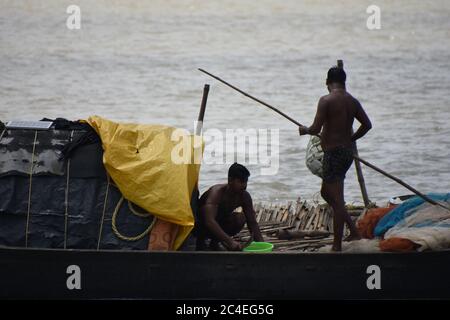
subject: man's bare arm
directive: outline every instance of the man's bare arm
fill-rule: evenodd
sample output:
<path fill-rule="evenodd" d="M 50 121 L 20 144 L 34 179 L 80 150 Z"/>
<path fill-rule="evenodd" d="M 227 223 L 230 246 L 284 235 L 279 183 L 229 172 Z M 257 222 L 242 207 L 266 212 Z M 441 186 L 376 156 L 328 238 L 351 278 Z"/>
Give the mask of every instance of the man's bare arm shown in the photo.
<path fill-rule="evenodd" d="M 258 224 L 256 220 L 256 216 L 255 212 L 253 208 L 252 198 L 248 192 L 246 192 L 243 197 L 243 210 L 246 217 L 246 219 L 247 225 L 254 238 L 254 240 L 260 242 L 264 241 Z"/>
<path fill-rule="evenodd" d="M 205 226 L 214 237 L 226 245 L 230 248 L 232 248 L 234 242 L 228 234 L 223 231 L 223 230 L 217 222 L 216 219 L 218 207 L 216 204 L 206 203 L 202 208 L 204 216 L 205 222 Z"/>
<path fill-rule="evenodd" d="M 324 97 L 321 97 L 319 101 L 315 118 L 313 123 L 309 128 L 304 126 L 299 127 L 299 131 L 300 135 L 308 134 L 313 135 L 317 135 L 319 134 L 326 119 L 326 101 Z"/>
<path fill-rule="evenodd" d="M 355 117 L 361 124 L 357 131 L 352 135 L 351 139 L 353 142 L 359 139 L 365 135 L 372 127 L 371 121 L 370 120 L 361 105 L 358 100 L 355 99 L 355 100 L 357 104 L 357 109 Z"/>

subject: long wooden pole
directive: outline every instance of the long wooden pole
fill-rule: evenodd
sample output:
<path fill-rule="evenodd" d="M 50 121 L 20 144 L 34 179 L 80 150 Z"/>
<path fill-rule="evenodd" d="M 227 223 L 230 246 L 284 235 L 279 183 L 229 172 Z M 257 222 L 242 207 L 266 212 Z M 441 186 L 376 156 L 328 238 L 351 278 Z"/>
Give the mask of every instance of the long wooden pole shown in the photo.
<path fill-rule="evenodd" d="M 203 124 L 208 95 L 209 93 L 209 88 L 210 88 L 209 84 L 205 84 L 204 87 L 202 100 L 198 118 L 196 126 L 195 134 L 198 135 L 200 135 L 202 130 Z"/>
<path fill-rule="evenodd" d="M 358 182 L 360 186 L 362 196 L 365 207 L 368 208 L 370 204 L 370 202 L 367 191 L 364 178 L 362 172 L 362 170 L 360 162 L 357 158 L 354 157 L 355 168 L 356 170 Z M 358 157 L 359 157 L 358 150 L 355 141 L 354 151 L 354 155 Z"/>
<path fill-rule="evenodd" d="M 302 124 L 301 124 L 276 108 L 270 105 L 263 101 L 256 98 L 234 86 L 220 78 L 200 68 L 198 70 L 221 82 L 235 90 L 255 101 L 266 106 L 267 107 L 278 113 L 298 126 L 302 126 Z"/>
<path fill-rule="evenodd" d="M 369 167 L 390 178 L 408 189 L 431 204 L 440 206 L 450 211 L 450 208 L 449 208 L 433 200 L 415 189 L 401 180 L 389 174 L 366 161 L 356 155 L 352 156 L 357 160 Z M 244 95 L 268 107 L 281 115 L 292 122 L 299 126 L 303 126 L 301 124 L 285 114 L 274 107 L 258 99 L 239 89 L 218 77 L 213 75 L 210 73 L 202 69 L 197 69 L 200 71 L 210 76 L 232 88 Z"/>

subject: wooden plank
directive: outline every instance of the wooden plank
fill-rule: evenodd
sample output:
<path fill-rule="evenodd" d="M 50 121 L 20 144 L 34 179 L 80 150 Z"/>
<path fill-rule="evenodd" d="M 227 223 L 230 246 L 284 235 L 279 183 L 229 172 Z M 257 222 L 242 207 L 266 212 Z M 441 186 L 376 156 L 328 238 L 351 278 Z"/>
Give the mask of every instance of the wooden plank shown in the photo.
<path fill-rule="evenodd" d="M 319 205 L 318 208 L 319 212 L 318 210 L 318 219 L 315 230 L 321 230 L 321 226 L 323 219 L 324 215 L 322 205 Z"/>
<path fill-rule="evenodd" d="M 332 209 L 330 208 L 328 208 L 328 213 L 330 217 L 328 227 L 328 231 L 332 232 L 333 234 L 334 230 L 333 223 L 334 217 L 332 211 Z"/>
<path fill-rule="evenodd" d="M 288 203 L 288 207 L 286 211 L 285 211 L 281 220 L 283 222 L 287 222 L 292 209 L 292 201 L 289 201 Z"/>
<path fill-rule="evenodd" d="M 305 216 L 305 220 L 303 225 L 302 228 L 302 229 L 306 230 L 309 226 L 309 224 L 313 217 L 314 211 L 314 205 L 308 204 L 307 209 L 307 215 Z"/>
<path fill-rule="evenodd" d="M 289 221 L 289 225 L 294 226 L 294 225 L 297 221 L 299 216 L 302 205 L 302 204 L 297 201 L 297 206 L 296 204 L 295 210 L 291 216 L 290 217 L 288 221 Z"/>
<path fill-rule="evenodd" d="M 270 221 L 270 218 L 274 209 L 273 206 L 273 205 L 271 202 L 269 209 L 267 211 L 266 215 L 265 222 Z"/>
<path fill-rule="evenodd" d="M 283 222 L 284 221 L 284 217 L 287 216 L 287 215 L 289 211 L 289 207 L 286 207 L 281 213 L 279 219 L 280 222 Z"/>
<path fill-rule="evenodd" d="M 299 230 L 301 222 L 299 219 L 296 219 L 294 223 L 294 230 Z"/>
<path fill-rule="evenodd" d="M 265 207 L 264 210 L 261 220 L 261 222 L 266 222 L 267 218 L 267 216 L 269 209 L 268 207 Z"/>
<path fill-rule="evenodd" d="M 283 210 L 283 206 L 280 206 L 276 211 L 274 214 L 273 218 L 271 219 L 274 221 L 275 221 L 279 222 L 279 218 L 277 217 L 279 217 L 282 210 Z"/>
<path fill-rule="evenodd" d="M 300 230 L 304 229 L 305 224 L 308 217 L 309 212 L 307 208 L 302 208 L 302 210 L 299 217 L 300 224 L 298 230 Z"/>
<path fill-rule="evenodd" d="M 325 206 L 321 206 L 320 209 L 320 218 L 319 225 L 318 229 L 320 230 L 324 230 L 325 229 L 324 226 L 324 221 L 326 217 L 326 213 Z"/>
<path fill-rule="evenodd" d="M 306 230 L 310 230 L 311 225 L 315 218 L 316 217 L 315 208 L 314 208 L 309 212 L 311 212 L 310 216 L 308 220 L 307 224 L 306 224 L 304 229 Z"/>
<path fill-rule="evenodd" d="M 302 214 L 303 209 L 305 206 L 305 202 L 300 203 L 296 208 L 295 218 L 296 216 L 296 218 L 300 218 L 301 212 Z"/>
<path fill-rule="evenodd" d="M 305 227 L 307 220 L 309 216 L 309 210 L 305 207 L 306 208 L 302 208 L 302 212 L 300 216 L 300 224 L 298 230 L 303 230 Z"/>
<path fill-rule="evenodd" d="M 282 222 L 282 219 L 284 215 L 287 210 L 287 206 L 285 206 L 284 205 L 283 210 L 280 211 L 277 217 L 277 221 Z"/>
<path fill-rule="evenodd" d="M 289 216 L 289 209 L 287 209 L 283 214 L 281 220 L 283 222 L 287 222 L 287 220 Z"/>
<path fill-rule="evenodd" d="M 258 224 L 261 220 L 262 215 L 264 208 L 261 207 L 258 212 L 257 215 L 257 217 L 256 220 Z"/>
<path fill-rule="evenodd" d="M 316 208 L 315 213 L 316 211 L 316 217 L 313 225 L 313 227 L 314 225 L 313 230 L 318 230 L 319 223 L 321 216 L 321 208 L 319 204 Z"/>
<path fill-rule="evenodd" d="M 329 222 L 331 218 L 330 213 L 327 207 L 325 208 L 324 209 L 324 214 L 325 218 L 324 225 L 324 230 L 328 230 Z"/>

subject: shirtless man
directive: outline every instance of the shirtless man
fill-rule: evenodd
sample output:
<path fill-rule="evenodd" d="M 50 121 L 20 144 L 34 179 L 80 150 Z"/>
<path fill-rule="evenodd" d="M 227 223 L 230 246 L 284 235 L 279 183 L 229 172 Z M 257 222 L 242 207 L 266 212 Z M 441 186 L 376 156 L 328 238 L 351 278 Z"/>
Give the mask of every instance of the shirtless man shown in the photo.
<path fill-rule="evenodd" d="M 320 98 L 314 122 L 310 127 L 300 126 L 299 131 L 300 135 L 318 135 L 321 131 L 321 145 L 324 152 L 321 194 L 324 200 L 333 208 L 334 216 L 333 222 L 334 232 L 333 251 L 341 251 L 344 223 L 347 223 L 350 230 L 350 236 L 345 240 L 349 241 L 361 238 L 345 207 L 344 192 L 344 183 L 345 175 L 353 161 L 354 142 L 365 135 L 372 127 L 371 123 L 359 101 L 347 92 L 345 87 L 346 75 L 343 68 L 333 67 L 328 72 L 326 83 L 329 94 Z M 354 134 L 352 128 L 355 117 L 361 123 L 358 129 Z"/>
<path fill-rule="evenodd" d="M 197 239 L 196 250 L 206 250 L 205 240 L 211 238 L 210 248 L 214 250 L 219 250 L 219 242 L 223 244 L 227 250 L 234 251 L 239 251 L 243 249 L 243 245 L 234 240 L 230 237 L 240 232 L 246 222 L 249 229 L 252 234 L 255 241 L 264 241 L 257 223 L 251 196 L 246 190 L 248 178 L 250 175 L 249 171 L 242 165 L 235 163 L 229 168 L 228 177 L 228 183 L 215 185 L 208 189 L 201 197 L 199 203 L 199 215 L 196 230 Z M 239 207 L 242 207 L 244 213 L 235 213 L 234 210 Z"/>

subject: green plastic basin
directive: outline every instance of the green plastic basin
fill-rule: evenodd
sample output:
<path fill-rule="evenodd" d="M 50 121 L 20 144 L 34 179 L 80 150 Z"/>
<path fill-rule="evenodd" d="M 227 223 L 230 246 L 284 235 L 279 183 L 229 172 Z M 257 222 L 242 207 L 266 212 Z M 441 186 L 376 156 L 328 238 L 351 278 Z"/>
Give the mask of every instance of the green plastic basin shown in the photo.
<path fill-rule="evenodd" d="M 273 248 L 273 244 L 272 243 L 264 242 L 253 242 L 245 248 L 242 250 L 245 252 L 256 252 L 260 253 L 265 252 L 272 252 Z"/>

